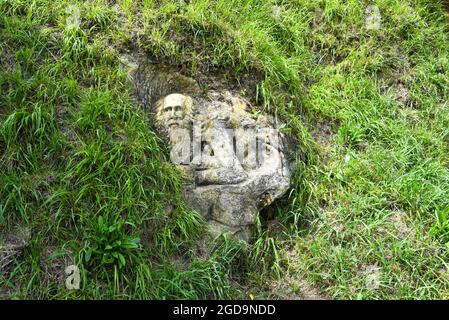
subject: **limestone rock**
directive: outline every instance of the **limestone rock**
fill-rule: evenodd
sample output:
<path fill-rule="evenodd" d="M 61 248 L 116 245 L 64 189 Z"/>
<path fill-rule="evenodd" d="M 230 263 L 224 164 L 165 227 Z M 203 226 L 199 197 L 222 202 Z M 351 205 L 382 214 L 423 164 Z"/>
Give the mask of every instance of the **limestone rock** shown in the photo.
<path fill-rule="evenodd" d="M 235 93 L 220 89 L 202 91 L 195 80 L 184 76 L 171 69 L 143 61 L 137 68 L 133 68 L 136 96 L 145 109 L 155 114 L 156 128 L 159 133 L 171 145 L 171 161 L 178 166 L 185 174 L 184 198 L 190 207 L 202 214 L 208 222 L 210 233 L 229 232 L 241 239 L 248 240 L 259 211 L 283 195 L 290 187 L 291 172 L 294 166 L 286 155 L 286 138 L 281 132 L 282 124 L 273 117 L 253 110 L 250 103 Z"/>
<path fill-rule="evenodd" d="M 290 186 L 290 166 L 283 152 L 285 143 L 276 120 L 266 115 L 254 115 L 250 113 L 249 106 L 243 99 L 228 92 L 210 92 L 206 97 L 192 97 L 177 93 L 168 95 L 157 102 L 155 107 L 156 117 L 160 133 L 167 138 L 172 147 L 171 161 L 181 167 L 186 174 L 188 182 L 184 188 L 184 198 L 191 207 L 202 213 L 208 222 L 212 233 L 227 231 L 242 239 L 248 239 L 259 211 L 284 194 Z"/>

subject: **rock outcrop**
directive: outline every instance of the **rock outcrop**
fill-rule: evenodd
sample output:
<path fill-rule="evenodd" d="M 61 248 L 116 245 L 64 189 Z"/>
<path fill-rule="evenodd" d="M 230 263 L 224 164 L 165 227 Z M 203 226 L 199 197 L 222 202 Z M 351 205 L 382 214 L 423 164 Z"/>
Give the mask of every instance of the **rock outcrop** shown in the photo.
<path fill-rule="evenodd" d="M 147 69 L 139 73 L 139 67 L 135 76 L 137 96 L 144 106 L 155 114 L 156 128 L 171 146 L 171 161 L 180 167 L 185 174 L 186 181 L 183 193 L 186 202 L 206 218 L 211 233 L 228 232 L 241 239 L 248 240 L 258 212 L 284 194 L 290 186 L 291 164 L 285 155 L 286 141 L 281 131 L 282 124 L 273 117 L 251 110 L 250 104 L 238 95 L 225 90 L 201 92 L 193 80 L 177 74 L 158 74 L 152 65 L 149 74 Z"/>

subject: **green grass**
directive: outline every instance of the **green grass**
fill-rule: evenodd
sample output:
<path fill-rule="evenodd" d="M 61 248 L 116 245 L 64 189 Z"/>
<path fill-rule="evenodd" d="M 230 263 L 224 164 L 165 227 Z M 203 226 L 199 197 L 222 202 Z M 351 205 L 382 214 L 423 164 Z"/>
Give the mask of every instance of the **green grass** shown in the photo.
<path fill-rule="evenodd" d="M 0 268 L 0 295 L 6 298 L 110 299 L 117 298 L 169 299 L 240 298 L 293 297 L 310 286 L 325 297 L 340 299 L 434 299 L 449 297 L 449 222 L 449 23 L 441 2 L 433 0 L 342 1 L 338 0 L 230 1 L 116 1 L 114 5 L 99 1 L 0 0 L 0 233 L 3 237 L 19 227 L 29 230 L 31 240 L 6 271 Z M 191 77 L 227 70 L 235 80 L 248 74 L 262 74 L 252 99 L 265 111 L 280 116 L 296 138 L 301 157 L 290 192 L 275 205 L 275 219 L 261 218 L 249 247 L 222 237 L 211 244 L 211 255 L 200 254 L 197 243 L 204 232 L 204 221 L 181 201 L 182 176 L 167 161 L 168 149 L 151 129 L 151 118 L 134 101 L 131 83 L 120 63 L 119 54 L 129 49 L 139 50 L 162 62 L 174 65 Z M 66 290 L 64 267 L 73 263 L 81 268 L 81 290 Z M 379 9 L 382 21 L 378 29 L 366 28 L 366 8 L 374 3 Z M 273 285 L 280 282 L 287 284 L 282 292 Z"/>

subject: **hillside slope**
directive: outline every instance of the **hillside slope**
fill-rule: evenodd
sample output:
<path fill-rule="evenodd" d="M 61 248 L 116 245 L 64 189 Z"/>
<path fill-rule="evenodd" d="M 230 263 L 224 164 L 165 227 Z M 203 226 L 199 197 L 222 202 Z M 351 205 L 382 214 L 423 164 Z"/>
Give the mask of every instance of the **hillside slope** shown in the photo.
<path fill-rule="evenodd" d="M 235 0 L 92 1 L 0 0 L 0 296 L 4 298 L 91 298 L 192 299 L 215 298 L 384 298 L 425 299 L 446 298 L 449 287 L 449 156 L 449 22 L 440 0 L 384 0 L 380 1 L 330 0 L 287 0 L 281 1 Z M 282 118 L 296 138 L 301 155 L 291 192 L 262 214 L 252 243 L 247 246 L 225 237 L 218 238 L 207 250 L 197 244 L 205 228 L 201 217 L 187 208 L 180 196 L 182 177 L 167 161 L 167 148 L 152 130 L 152 118 L 134 101 L 132 84 L 120 61 L 123 55 L 132 52 L 146 54 L 151 61 L 167 64 L 205 84 L 209 74 L 231 86 L 242 81 L 242 93 L 259 108 Z M 67 290 L 65 267 L 76 265 L 81 274 L 80 290 Z"/>

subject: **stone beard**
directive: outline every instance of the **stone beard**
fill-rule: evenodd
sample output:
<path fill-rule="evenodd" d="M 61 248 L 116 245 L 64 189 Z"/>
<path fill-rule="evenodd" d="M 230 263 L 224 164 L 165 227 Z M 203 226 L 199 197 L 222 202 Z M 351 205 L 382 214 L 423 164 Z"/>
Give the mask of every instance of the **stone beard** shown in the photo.
<path fill-rule="evenodd" d="M 179 129 L 185 129 L 189 131 L 192 112 L 192 98 L 181 94 L 171 94 L 160 100 L 156 104 L 156 118 L 159 129 L 162 129 L 167 134 L 174 130 Z"/>
<path fill-rule="evenodd" d="M 255 120 L 247 110 L 247 105 L 243 100 L 228 93 L 220 93 L 212 92 L 210 100 L 200 99 L 194 103 L 192 98 L 178 93 L 168 95 L 156 102 L 156 121 L 159 129 L 169 141 L 171 148 L 171 161 L 181 167 L 186 174 L 188 180 L 182 192 L 186 202 L 205 217 L 211 233 L 229 232 L 243 240 L 249 240 L 258 211 L 270 204 L 285 193 L 290 185 L 290 169 L 283 153 L 283 140 L 280 132 L 266 116 L 260 115 Z"/>

